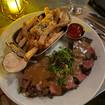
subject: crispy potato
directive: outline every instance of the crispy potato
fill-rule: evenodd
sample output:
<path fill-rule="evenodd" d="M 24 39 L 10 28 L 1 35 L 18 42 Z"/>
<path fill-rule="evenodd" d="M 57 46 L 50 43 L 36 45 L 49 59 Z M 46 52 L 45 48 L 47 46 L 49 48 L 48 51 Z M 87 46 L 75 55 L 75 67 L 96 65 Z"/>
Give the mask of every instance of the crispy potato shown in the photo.
<path fill-rule="evenodd" d="M 38 50 L 38 48 L 36 47 L 34 47 L 26 53 L 24 57 L 26 61 L 30 61 L 29 60 Z"/>
<path fill-rule="evenodd" d="M 27 40 L 25 36 L 22 40 L 20 40 L 19 44 L 18 42 L 19 47 L 23 47 Z"/>
<path fill-rule="evenodd" d="M 56 39 L 60 37 L 61 34 L 62 36 L 63 31 L 60 32 L 60 29 L 70 23 L 70 18 L 68 14 L 66 9 L 58 8 L 51 10 L 47 7 L 44 9 L 45 17 L 42 16 L 44 15 L 36 16 L 30 20 L 24 23 L 24 26 L 23 26 L 21 31 L 19 33 L 16 39 L 16 41 L 20 47 L 21 47 L 29 54 L 27 55 L 31 55 L 33 54 L 29 52 L 33 52 L 33 48 L 35 52 L 35 54 L 38 50 L 43 49 L 51 45 Z"/>
<path fill-rule="evenodd" d="M 46 42 L 45 46 L 46 48 L 51 45 L 51 44 L 57 40 L 57 38 L 63 34 L 62 30 L 61 32 L 57 33 L 54 33 L 50 39 Z"/>

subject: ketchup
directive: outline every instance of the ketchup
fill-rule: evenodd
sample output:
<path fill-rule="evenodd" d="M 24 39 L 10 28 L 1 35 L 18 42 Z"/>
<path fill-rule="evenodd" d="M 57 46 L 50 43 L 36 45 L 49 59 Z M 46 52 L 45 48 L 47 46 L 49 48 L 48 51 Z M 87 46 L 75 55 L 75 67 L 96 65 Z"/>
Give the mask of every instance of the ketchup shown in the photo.
<path fill-rule="evenodd" d="M 73 23 L 69 25 L 68 28 L 67 34 L 69 38 L 74 39 L 74 40 L 79 39 L 83 36 L 84 32 L 83 28 L 80 24 L 76 23 Z"/>

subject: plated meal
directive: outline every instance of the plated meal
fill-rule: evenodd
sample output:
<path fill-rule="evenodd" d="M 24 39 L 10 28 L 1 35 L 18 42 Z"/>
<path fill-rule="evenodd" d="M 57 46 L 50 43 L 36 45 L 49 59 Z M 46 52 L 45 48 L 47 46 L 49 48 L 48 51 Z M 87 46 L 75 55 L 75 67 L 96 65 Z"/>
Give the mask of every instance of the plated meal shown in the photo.
<path fill-rule="evenodd" d="M 45 8 L 44 11 L 44 13 L 38 16 L 33 17 L 29 22 L 25 22 L 23 26 L 15 36 L 13 36 L 13 40 L 15 40 L 11 43 L 7 43 L 8 46 L 19 56 L 23 57 L 24 58 L 20 60 L 15 59 L 14 55 L 15 54 L 11 53 L 6 56 L 3 65 L 4 63 L 4 67 L 7 71 L 12 72 L 21 71 L 25 67 L 27 63 L 24 59 L 28 61 L 29 61 L 32 56 L 34 55 L 36 55 L 34 56 L 43 54 L 40 52 L 44 52 L 44 49 L 46 52 L 46 49 L 50 46 L 58 39 L 62 36 L 67 29 L 67 26 L 70 22 L 70 17 L 66 9 L 58 8 L 53 10 L 49 10 L 49 8 Z M 17 65 L 15 64 L 13 65 L 14 60 L 10 60 L 11 56 L 12 56 L 17 63 Z M 20 64 L 18 63 L 21 62 Z M 10 63 L 11 61 L 11 65 Z"/>
<path fill-rule="evenodd" d="M 65 9 L 57 8 L 59 9 L 49 10 L 49 8 L 45 8 L 44 13 L 38 16 L 35 16 L 29 23 L 25 22 L 23 26 L 13 37 L 13 42 L 11 42 L 7 44 L 14 52 L 12 52 L 8 54 L 4 57 L 3 64 L 4 68 L 9 72 L 13 72 L 22 71 L 18 78 L 19 82 L 19 92 L 24 94 L 28 97 L 45 96 L 49 96 L 50 98 L 54 96 L 59 96 L 72 89 L 77 88 L 80 83 L 88 76 L 94 64 L 94 62 L 97 58 L 94 48 L 91 45 L 92 41 L 93 40 L 86 37 L 81 37 L 85 32 L 82 26 L 82 25 L 75 23 L 70 24 L 70 17 Z M 31 57 L 43 51 L 58 39 L 65 32 L 65 28 L 67 31 L 66 36 L 64 36 L 67 40 L 67 42 L 68 46 L 61 47 L 58 51 L 53 51 L 53 53 L 49 56 L 48 57 L 45 53 L 42 57 L 37 56 L 36 61 L 36 63 L 31 63 L 28 61 L 32 58 Z"/>
<path fill-rule="evenodd" d="M 0 85 L 3 91 L 13 100 L 18 104 L 27 105 L 39 105 L 43 104 L 48 105 L 64 105 L 68 103 L 71 105 L 79 105 L 84 104 L 91 99 L 95 95 L 102 83 L 104 79 L 104 73 L 105 75 L 104 66 L 105 56 L 104 58 L 105 54 L 103 46 L 101 41 L 95 32 L 85 23 L 81 20 L 75 17 L 70 16 L 66 8 L 60 8 L 50 9 L 46 7 L 43 12 L 30 14 L 16 21 L 3 33 L 2 38 L 0 44 L 1 44 L 0 51 L 0 57 L 2 57 L 0 61 L 2 65 L 0 65 L 2 71 L 6 71 L 5 76 L 0 76 Z"/>

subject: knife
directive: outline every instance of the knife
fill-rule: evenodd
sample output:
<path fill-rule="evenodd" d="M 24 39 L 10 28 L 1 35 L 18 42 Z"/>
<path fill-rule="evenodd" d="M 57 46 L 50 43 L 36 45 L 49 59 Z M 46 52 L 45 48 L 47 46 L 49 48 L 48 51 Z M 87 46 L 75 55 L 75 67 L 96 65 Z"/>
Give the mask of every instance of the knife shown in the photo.
<path fill-rule="evenodd" d="M 97 26 L 97 24 L 93 23 L 94 22 L 87 18 L 84 18 L 90 27 L 92 27 L 97 33 L 100 37 L 102 39 L 105 41 L 105 34 L 102 29 L 102 27 L 100 30 L 100 26 Z"/>
<path fill-rule="evenodd" d="M 84 19 L 88 21 L 92 24 L 98 29 L 102 31 L 104 34 L 105 32 L 105 26 L 104 26 L 95 20 L 91 18 L 88 17 L 84 18 Z"/>
<path fill-rule="evenodd" d="M 89 13 L 89 16 L 94 19 L 98 22 L 101 23 L 104 27 L 105 25 L 105 18 L 95 13 Z"/>

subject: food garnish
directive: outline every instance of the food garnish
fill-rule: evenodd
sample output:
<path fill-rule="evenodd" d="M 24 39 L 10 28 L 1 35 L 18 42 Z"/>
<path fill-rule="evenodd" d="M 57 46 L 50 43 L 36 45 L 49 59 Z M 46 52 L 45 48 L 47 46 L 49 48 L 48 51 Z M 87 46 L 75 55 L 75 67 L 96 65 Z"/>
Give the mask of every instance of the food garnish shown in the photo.
<path fill-rule="evenodd" d="M 57 82 L 59 85 L 63 85 L 65 82 L 67 76 L 71 74 L 73 74 L 72 68 L 73 60 L 74 62 L 73 54 L 71 50 L 67 48 L 65 48 L 61 49 L 61 50 L 57 52 L 55 51 L 52 55 L 50 59 L 50 63 L 49 70 L 50 71 L 57 74 Z"/>

